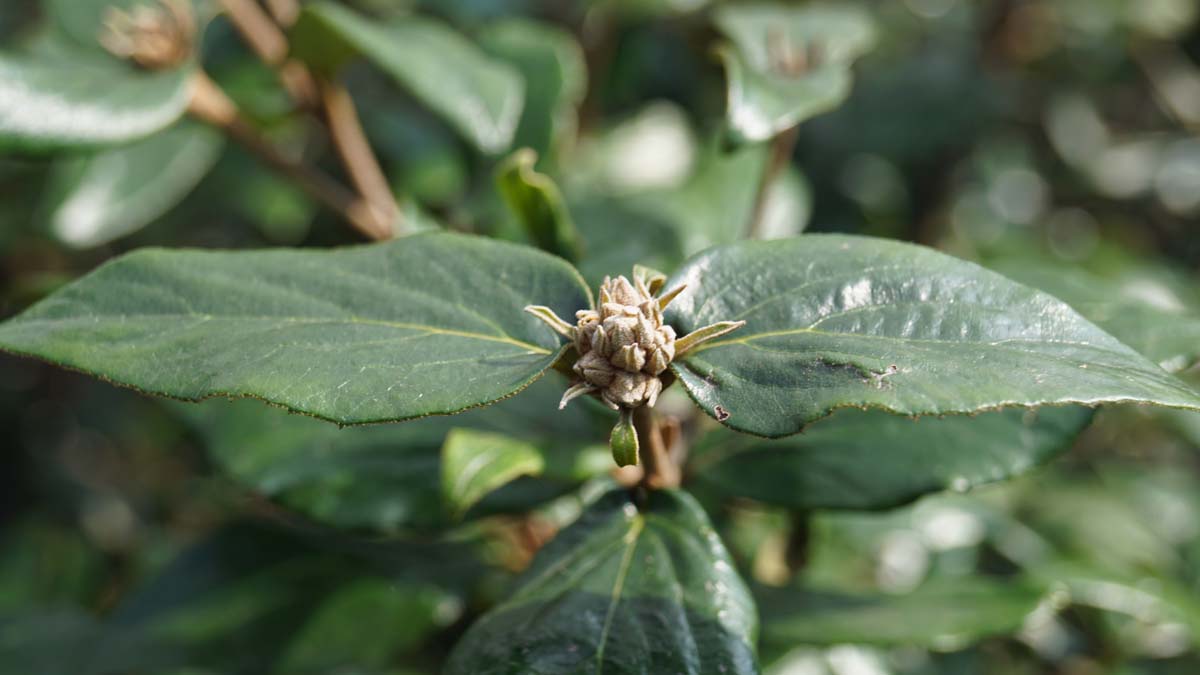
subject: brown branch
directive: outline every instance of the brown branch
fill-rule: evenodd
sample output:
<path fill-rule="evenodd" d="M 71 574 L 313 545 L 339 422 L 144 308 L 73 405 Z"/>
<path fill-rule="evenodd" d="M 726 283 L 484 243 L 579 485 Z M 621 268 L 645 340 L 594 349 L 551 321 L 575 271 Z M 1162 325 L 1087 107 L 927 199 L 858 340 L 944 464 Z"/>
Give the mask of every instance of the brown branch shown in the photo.
<path fill-rule="evenodd" d="M 372 149 L 363 129 L 352 98 L 344 86 L 330 80 L 322 79 L 317 82 L 321 100 L 332 141 L 351 180 L 360 194 L 371 203 L 379 220 L 387 225 L 388 235 L 392 235 L 393 222 L 398 224 L 399 211 L 389 183 Z"/>
<path fill-rule="evenodd" d="M 639 446 L 639 459 L 643 469 L 641 486 L 647 489 L 656 490 L 678 487 L 681 482 L 681 471 L 677 456 L 673 455 L 672 450 L 664 436 L 663 429 L 652 408 L 645 406 L 633 409 L 633 423 L 638 436 Z"/>
<path fill-rule="evenodd" d="M 291 98 L 302 107 L 310 107 L 316 99 L 316 87 L 312 77 L 305 66 L 299 62 L 288 58 L 289 48 L 287 37 L 276 22 L 253 0 L 219 0 L 221 6 L 238 32 L 261 60 L 278 71 L 281 82 Z"/>
<path fill-rule="evenodd" d="M 343 216 L 346 221 L 365 236 L 375 241 L 390 237 L 390 228 L 378 220 L 370 204 L 315 168 L 285 155 L 261 136 L 259 132 L 241 116 L 235 103 L 201 70 L 194 77 L 189 113 L 196 118 L 221 130 L 269 166 L 295 183 L 314 199 Z"/>
<path fill-rule="evenodd" d="M 770 195 L 771 190 L 779 177 L 790 161 L 798 136 L 798 126 L 794 126 L 777 134 L 771 141 L 767 160 L 758 186 L 747 229 L 747 238 L 755 239 L 760 237 L 766 208 Z"/>
<path fill-rule="evenodd" d="M 300 6 L 297 0 L 265 0 L 265 4 L 276 22 L 285 29 L 294 25 L 298 18 L 300 13 Z"/>

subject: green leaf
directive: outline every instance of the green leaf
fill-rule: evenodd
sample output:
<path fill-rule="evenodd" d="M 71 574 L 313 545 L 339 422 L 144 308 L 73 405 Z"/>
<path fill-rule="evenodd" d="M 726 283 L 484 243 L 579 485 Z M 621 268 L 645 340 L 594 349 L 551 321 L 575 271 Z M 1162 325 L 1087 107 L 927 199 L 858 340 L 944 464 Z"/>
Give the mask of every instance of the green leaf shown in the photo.
<path fill-rule="evenodd" d="M 686 282 L 687 288 L 668 308 L 667 317 L 680 335 L 717 321 L 746 320 L 747 325 L 727 337 L 702 345 L 671 366 L 694 399 L 708 413 L 735 430 L 770 437 L 786 436 L 841 407 L 872 407 L 907 415 L 970 413 L 1004 407 L 1131 402 L 1200 409 L 1200 395 L 1054 298 L 972 264 L 915 245 L 869 238 L 833 235 L 812 235 L 770 242 L 748 242 L 717 248 L 691 259 L 668 283 L 668 288 Z"/>
<path fill-rule="evenodd" d="M 364 578 L 351 581 L 328 596 L 291 640 L 275 672 L 286 673 L 338 672 L 341 668 L 360 673 L 364 668 L 381 669 L 396 661 L 396 655 L 410 651 L 445 623 L 456 618 L 462 605 L 457 598 L 433 587 L 399 585 L 388 579 Z"/>
<path fill-rule="evenodd" d="M 458 518 L 487 494 L 521 476 L 540 474 L 545 467 L 545 461 L 536 445 L 503 435 L 466 429 L 455 429 L 447 436 L 442 449 L 442 493 L 452 513 Z"/>
<path fill-rule="evenodd" d="M 1026 258 L 1005 258 L 988 262 L 988 266 L 1016 280 L 1049 293 L 1068 303 L 1081 314 L 1167 370 L 1176 371 L 1182 370 L 1200 360 L 1200 308 L 1186 304 L 1169 288 L 1144 277 L 1124 278 L 1107 278 L 1059 261 L 1034 262 Z"/>
<path fill-rule="evenodd" d="M 539 248 L 573 261 L 580 258 L 580 238 L 564 202 L 561 191 L 550 177 L 535 170 L 537 153 L 524 147 L 511 155 L 497 168 L 497 183 L 499 191 L 510 208 L 516 215 Z"/>
<path fill-rule="evenodd" d="M 206 127 L 186 123 L 129 145 L 106 150 L 93 155 L 66 159 L 57 164 L 45 205 L 47 226 L 59 240 L 71 246 L 83 248 L 100 245 L 132 233 L 160 217 L 185 197 L 215 164 L 224 145 L 221 135 Z"/>
<path fill-rule="evenodd" d="M 566 382 L 551 374 L 510 399 L 452 417 L 434 417 L 397 425 L 372 425 L 341 429 L 311 418 L 268 409 L 252 401 L 209 401 L 201 405 L 177 404 L 173 407 L 206 441 L 209 455 L 219 467 L 245 486 L 321 522 L 340 528 L 367 528 L 383 532 L 430 531 L 453 525 L 440 485 L 445 473 L 442 445 L 452 429 L 474 429 L 531 444 L 545 462 L 544 475 L 532 495 L 510 494 L 503 488 L 483 499 L 473 511 L 480 512 L 500 499 L 503 505 L 515 509 L 529 509 L 543 499 L 560 494 L 579 482 L 612 468 L 603 441 L 613 416 L 600 405 L 573 405 L 559 412 L 557 404 Z M 470 437 L 460 438 L 460 445 L 466 450 Z"/>
<path fill-rule="evenodd" d="M 766 146 L 755 146 L 724 153 L 714 146 L 701 156 L 697 170 L 683 185 L 673 189 L 654 191 L 633 196 L 628 199 L 634 207 L 658 215 L 673 225 L 679 232 L 685 254 L 690 255 L 715 245 L 732 243 L 744 237 L 748 230 L 768 154 Z M 798 172 L 789 168 L 778 176 L 768 190 L 763 215 L 762 239 L 774 239 L 799 234 L 807 224 L 811 209 L 811 197 L 806 184 Z"/>
<path fill-rule="evenodd" d="M 749 592 L 733 568 L 728 555 L 700 507 L 687 494 L 670 491 L 651 493 L 640 510 L 624 491 L 611 492 L 589 508 L 576 523 L 556 537 L 536 558 L 514 595 L 474 624 L 453 651 L 446 672 L 452 674 L 598 672 L 611 673 L 755 673 L 756 612 Z"/>
<path fill-rule="evenodd" d="M 552 158 L 559 141 L 566 140 L 575 133 L 578 124 L 577 109 L 587 90 L 586 63 L 582 48 L 570 33 L 550 24 L 514 18 L 490 22 L 484 26 L 478 37 L 481 47 L 487 52 L 519 69 L 526 82 L 525 106 L 514 138 L 514 147 L 532 147 L 543 159 Z"/>
<path fill-rule="evenodd" d="M 877 509 L 898 506 L 931 492 L 951 489 L 960 490 L 1021 475 L 1064 451 L 1092 417 L 1091 409 L 1066 407 L 989 412 L 973 417 L 913 420 L 879 411 L 844 410 L 807 428 L 804 434 L 772 442 L 718 429 L 704 437 L 693 450 L 689 471 L 694 478 L 727 494 L 801 511 L 815 509 Z"/>
<path fill-rule="evenodd" d="M 463 235 L 427 233 L 388 243 L 336 250 L 225 252 L 143 250 L 111 262 L 0 326 L 0 347 L 15 353 L 38 357 L 148 392 L 191 401 L 214 396 L 250 396 L 342 424 L 411 419 L 427 415 L 452 413 L 493 402 L 523 389 L 555 361 L 564 348 L 556 335 L 522 309 L 529 304 L 546 304 L 565 317 L 590 304 L 589 292 L 576 271 L 560 259 L 525 247 Z"/>
<path fill-rule="evenodd" d="M 305 5 L 301 33 L 295 34 L 297 55 L 312 62 L 310 55 L 323 53 L 327 41 L 350 47 L 375 64 L 431 109 L 443 116 L 466 138 L 485 153 L 498 153 L 511 145 L 521 114 L 524 98 L 524 83 L 520 74 L 509 65 L 489 58 L 464 37 L 438 21 L 412 16 L 376 21 L 338 3 L 323 1 Z"/>
<path fill-rule="evenodd" d="M 717 9 L 714 17 L 717 27 L 733 41 L 733 47 L 725 46 L 719 52 L 725 66 L 728 82 L 727 120 L 735 141 L 745 143 L 765 141 L 807 119 L 831 110 L 841 104 L 849 94 L 852 78 L 849 68 L 854 59 L 871 49 L 875 40 L 873 22 L 863 9 L 845 5 L 806 5 L 801 7 L 761 4 L 723 6 Z"/>
<path fill-rule="evenodd" d="M 785 648 L 801 644 L 837 644 L 848 643 L 927 647 L 944 651 L 960 649 L 982 638 L 1014 633 L 1038 606 L 1045 592 L 1041 587 L 1024 582 L 992 582 L 978 578 L 968 580 L 933 582 L 905 595 L 857 594 L 829 590 L 794 588 L 764 588 L 757 594 L 762 613 L 764 643 Z"/>
<path fill-rule="evenodd" d="M 150 135 L 169 126 L 183 115 L 190 101 L 191 68 L 155 73 L 140 73 L 115 63 L 109 64 L 98 59 L 93 62 L 37 60 L 29 57 L 0 55 L 0 151 L 47 151 L 93 147 L 128 142 Z"/>

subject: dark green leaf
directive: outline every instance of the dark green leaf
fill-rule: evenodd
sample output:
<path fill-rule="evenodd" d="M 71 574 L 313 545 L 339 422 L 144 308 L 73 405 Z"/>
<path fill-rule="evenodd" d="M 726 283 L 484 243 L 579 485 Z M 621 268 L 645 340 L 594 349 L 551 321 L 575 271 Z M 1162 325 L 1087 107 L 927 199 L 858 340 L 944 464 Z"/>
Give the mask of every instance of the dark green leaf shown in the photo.
<path fill-rule="evenodd" d="M 845 100 L 851 88 L 851 62 L 874 46 L 874 30 L 870 17 L 861 9 L 843 5 L 808 5 L 801 7 L 750 4 L 721 6 L 715 13 L 716 24 L 733 42 L 733 47 L 723 47 L 720 52 L 728 79 L 727 119 L 735 141 L 752 143 L 767 140 L 809 118 L 833 109 Z"/>
<path fill-rule="evenodd" d="M 1145 278 L 1106 278 L 1058 261 L 1032 261 L 1026 257 L 988 261 L 988 266 L 1018 281 L 1050 293 L 1069 304 L 1082 315 L 1166 369 L 1173 371 L 1185 369 L 1200 359 L 1200 308 L 1187 305 L 1168 288 Z"/>
<path fill-rule="evenodd" d="M 513 153 L 497 168 L 497 182 L 499 190 L 509 207 L 516 215 L 538 247 L 572 261 L 578 260 L 580 256 L 580 238 L 564 202 L 561 191 L 550 177 L 535 170 L 536 152 L 526 148 Z"/>
<path fill-rule="evenodd" d="M 500 434 L 464 429 L 455 429 L 447 436 L 442 449 L 442 493 L 450 512 L 459 517 L 487 494 L 523 475 L 539 475 L 545 469 L 545 460 L 536 445 Z"/>
<path fill-rule="evenodd" d="M 687 284 L 687 289 L 668 307 L 668 318 L 681 335 L 716 321 L 745 320 L 747 325 L 728 336 L 703 345 L 671 366 L 700 407 L 732 429 L 769 437 L 785 436 L 841 407 L 873 407 L 908 415 L 968 413 L 1009 406 L 1029 407 L 1047 404 L 1133 402 L 1192 409 L 1200 408 L 1197 392 L 1090 323 L 1062 302 L 977 266 L 919 246 L 877 239 L 832 235 L 815 235 L 770 242 L 747 242 L 714 249 L 690 260 L 667 285 Z"/>
<path fill-rule="evenodd" d="M 895 507 L 925 494 L 948 489 L 960 490 L 1020 475 L 1063 451 L 1091 419 L 1092 410 L 1074 407 L 988 412 L 975 417 L 913 420 L 879 411 L 844 410 L 810 426 L 803 434 L 774 442 L 718 430 L 704 437 L 694 450 L 690 470 L 696 480 L 730 494 L 796 510 L 827 508 L 872 509 Z"/>
<path fill-rule="evenodd" d="M 640 510 L 623 490 L 606 495 L 540 552 L 515 594 L 482 618 L 470 629 L 453 652 L 446 672 L 466 674 L 596 672 L 611 673 L 756 673 L 754 650 L 757 621 L 752 599 L 702 510 L 686 493 L 654 492 Z"/>
<path fill-rule="evenodd" d="M 490 59 L 462 36 L 440 22 L 415 16 L 408 16 L 380 21 L 366 17 L 338 3 L 323 1 L 306 5 L 301 25 L 304 32 L 296 52 L 303 58 L 314 53 L 324 53 L 326 41 L 349 46 L 379 67 L 431 109 L 443 116 L 483 152 L 499 153 L 511 145 L 522 111 L 525 84 L 519 73 L 507 64 Z"/>
<path fill-rule="evenodd" d="M 167 127 L 183 115 L 190 101 L 191 70 L 187 68 L 157 73 L 139 73 L 115 63 L 109 64 L 97 59 L 95 63 L 35 60 L 31 58 L 0 55 L 0 150 L 45 151 L 117 144 L 142 138 Z"/>
<path fill-rule="evenodd" d="M 350 672 L 361 672 L 365 669 L 384 669 L 397 660 L 396 656 L 410 650 L 444 624 L 454 620 L 461 611 L 461 600 L 433 587 L 398 585 L 390 580 L 377 578 L 363 578 L 351 581 L 330 594 L 312 614 L 302 628 L 292 638 L 275 671 L 281 673 L 311 673 Z"/>
<path fill-rule="evenodd" d="M 394 420 L 457 412 L 511 395 L 539 377 L 563 349 L 559 337 L 522 309 L 529 304 L 546 304 L 565 317 L 590 304 L 589 292 L 576 271 L 558 258 L 524 247 L 462 235 L 428 233 L 389 243 L 328 251 L 215 252 L 144 250 L 107 264 L 0 327 L 0 347 L 88 372 L 145 391 L 191 401 L 218 395 L 256 397 L 341 424 Z"/>
<path fill-rule="evenodd" d="M 553 157 L 558 141 L 567 139 L 574 134 L 578 124 L 577 108 L 586 92 L 587 74 L 584 54 L 578 43 L 570 33 L 552 25 L 521 19 L 507 19 L 487 24 L 479 36 L 481 47 L 489 53 L 519 69 L 526 82 L 525 106 L 514 139 L 513 147 L 532 147 L 544 159 Z"/>
<path fill-rule="evenodd" d="M 1036 609 L 1045 592 L 1038 586 L 1020 582 L 987 582 L 983 578 L 959 581 L 931 583 L 905 595 L 861 594 L 802 588 L 763 588 L 757 595 L 762 610 L 764 643 L 785 648 L 803 644 L 834 644 L 849 643 L 928 647 L 940 650 L 960 649 L 981 638 L 1012 633 L 1019 629 L 1028 615 Z"/>
<path fill-rule="evenodd" d="M 45 206 L 49 229 L 64 243 L 77 247 L 92 247 L 131 234 L 164 214 L 186 196 L 213 166 L 218 158 L 223 144 L 221 135 L 204 126 L 181 125 L 132 144 L 103 151 L 93 155 L 67 159 L 59 163 Z"/>

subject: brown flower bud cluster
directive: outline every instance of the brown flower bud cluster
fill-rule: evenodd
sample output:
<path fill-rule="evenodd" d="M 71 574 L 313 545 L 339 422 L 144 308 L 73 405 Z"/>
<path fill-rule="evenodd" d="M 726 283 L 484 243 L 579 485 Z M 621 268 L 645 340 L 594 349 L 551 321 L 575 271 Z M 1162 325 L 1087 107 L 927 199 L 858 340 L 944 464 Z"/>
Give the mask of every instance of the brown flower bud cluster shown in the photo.
<path fill-rule="evenodd" d="M 158 4 L 145 4 L 137 6 L 128 11 L 110 6 L 105 17 L 104 29 L 98 39 L 105 49 L 114 55 L 130 61 L 147 70 L 163 70 L 181 65 L 193 55 L 197 28 L 190 0 L 158 0 Z"/>
<path fill-rule="evenodd" d="M 585 382 L 598 390 L 602 399 L 614 407 L 634 408 L 643 405 L 653 406 L 662 390 L 662 383 L 658 376 L 665 371 L 675 356 L 675 331 L 670 325 L 664 325 L 661 303 L 652 296 L 640 278 L 635 277 L 636 285 L 623 276 L 614 279 L 606 278 L 600 289 L 600 310 L 580 310 L 576 315 L 575 345 L 579 358 L 573 369 Z"/>
<path fill-rule="evenodd" d="M 661 377 L 673 360 L 702 343 L 741 327 L 745 322 L 720 322 L 697 330 L 677 340 L 675 330 L 664 323 L 663 310 L 685 287 L 679 286 L 657 297 L 666 280 L 664 275 L 636 267 L 633 282 L 622 276 L 612 279 L 606 277 L 600 289 L 599 309 L 587 309 L 576 312 L 577 324 L 570 325 L 545 306 L 530 306 L 525 309 L 546 323 L 557 332 L 573 341 L 578 357 L 573 369 L 581 380 L 565 391 L 560 408 L 576 397 L 593 393 L 610 408 L 627 410 L 645 405 L 653 406 L 663 389 Z"/>

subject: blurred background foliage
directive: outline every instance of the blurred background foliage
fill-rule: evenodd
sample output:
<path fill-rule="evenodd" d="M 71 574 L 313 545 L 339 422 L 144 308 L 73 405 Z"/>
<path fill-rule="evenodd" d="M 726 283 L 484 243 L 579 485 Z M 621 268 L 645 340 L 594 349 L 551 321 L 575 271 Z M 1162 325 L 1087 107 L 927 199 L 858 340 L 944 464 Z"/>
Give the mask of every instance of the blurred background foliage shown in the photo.
<path fill-rule="evenodd" d="M 361 0 L 348 5 L 379 16 L 417 12 L 433 26 L 412 36 L 440 49 L 414 73 L 383 58 L 353 60 L 342 73 L 410 229 L 439 226 L 572 250 L 590 282 L 639 262 L 668 270 L 699 249 L 742 236 L 759 201 L 763 236 L 838 231 L 909 240 L 941 248 L 1051 291 L 1170 370 L 1200 383 L 1191 365 L 1200 354 L 1200 4 L 1192 0 L 886 0 L 858 5 L 875 24 L 874 49 L 858 58 L 848 99 L 798 126 L 794 150 L 758 197 L 772 148 L 726 121 L 726 67 L 750 55 L 720 45 L 738 36 L 720 17 L 731 4 L 698 0 Z M 545 418 L 561 383 L 462 418 L 354 432 L 236 402 L 183 406 L 156 401 L 47 366 L 0 356 L 0 673 L 322 673 L 395 675 L 433 672 L 471 621 L 498 600 L 535 551 L 607 484 L 604 413 L 584 408 Z M 894 510 L 836 511 L 704 480 L 703 464 L 731 460 L 694 452 L 691 482 L 760 595 L 762 664 L 767 673 L 806 675 L 953 673 L 1200 673 L 1200 418 L 1191 413 L 1109 408 L 1055 462 L 1014 480 L 965 492 L 986 475 L 925 486 L 859 485 L 828 468 L 840 489 L 888 491 Z M 217 132 L 185 122 L 140 140 L 87 152 L 0 154 L 0 316 L 6 317 L 115 255 L 143 246 L 204 247 L 328 246 L 359 241 L 337 218 Z M 275 78 L 219 15 L 206 26 L 200 51 L 204 67 L 273 142 L 337 174 L 328 139 L 292 105 Z M 36 53 L 62 43 L 61 1 L 0 3 L 0 42 L 7 52 Z M 578 242 L 522 224 L 521 202 L 496 187 L 508 170 L 548 174 Z M 451 431 L 476 443 L 500 443 L 513 463 L 484 484 L 442 488 L 460 458 L 444 438 Z M 462 115 L 445 91 L 523 99 L 508 142 Z M 340 62 L 346 49 L 320 32 L 296 43 L 306 61 Z M 894 439 L 882 426 L 860 428 L 886 457 Z M 1030 467 L 1062 450 L 1025 439 Z M 1145 331 L 1142 314 L 1174 318 L 1175 332 Z M 511 148 L 538 152 L 523 168 L 504 164 Z M 749 483 L 771 467 L 737 463 Z"/>

